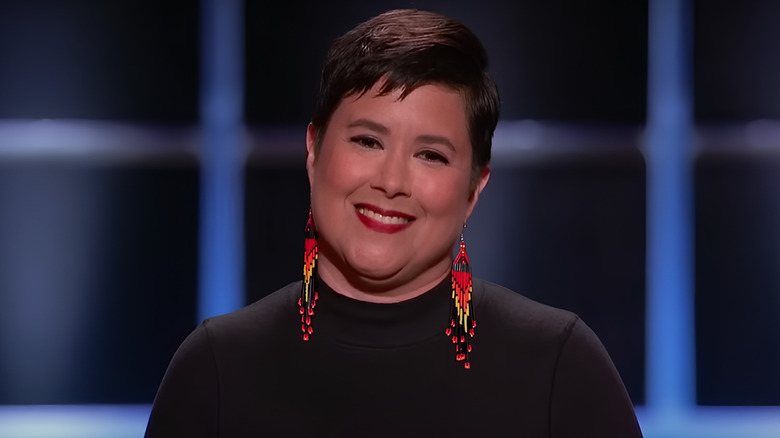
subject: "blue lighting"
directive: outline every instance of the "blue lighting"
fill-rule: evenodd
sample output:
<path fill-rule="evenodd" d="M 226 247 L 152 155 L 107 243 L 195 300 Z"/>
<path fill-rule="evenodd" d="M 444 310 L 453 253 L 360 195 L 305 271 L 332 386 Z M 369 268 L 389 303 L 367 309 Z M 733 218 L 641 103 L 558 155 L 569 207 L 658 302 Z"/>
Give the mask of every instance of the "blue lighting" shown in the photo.
<path fill-rule="evenodd" d="M 201 113 L 203 134 L 201 177 L 200 283 L 198 320 L 236 310 L 244 304 L 243 221 L 243 123 L 242 119 L 244 86 L 243 73 L 243 2 L 239 0 L 202 0 Z"/>
<path fill-rule="evenodd" d="M 29 438 L 132 438 L 142 437 L 145 431 L 148 417 L 151 409 L 151 405 L 95 405 L 91 406 L 71 405 L 32 405 L 30 406 L 0 406 L 0 437 Z"/>
<path fill-rule="evenodd" d="M 692 204 L 691 147 L 691 115 L 689 50 L 690 40 L 690 3 L 686 0 L 652 0 L 649 5 L 648 88 L 648 116 L 646 146 L 648 185 L 647 325 L 647 405 L 649 409 L 674 417 L 695 406 L 693 310 Z"/>
<path fill-rule="evenodd" d="M 637 408 L 637 415 L 645 438 L 777 438 L 780 434 L 780 407 L 699 407 L 682 415 L 673 418 L 667 415 L 657 415 L 649 409 Z"/>

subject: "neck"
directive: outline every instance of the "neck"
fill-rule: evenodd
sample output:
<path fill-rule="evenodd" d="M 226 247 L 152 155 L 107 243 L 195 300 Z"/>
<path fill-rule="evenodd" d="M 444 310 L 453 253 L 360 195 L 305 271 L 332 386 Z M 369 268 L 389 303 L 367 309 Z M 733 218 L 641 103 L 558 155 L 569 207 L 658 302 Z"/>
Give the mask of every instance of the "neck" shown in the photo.
<path fill-rule="evenodd" d="M 400 273 L 390 278 L 377 279 L 363 276 L 358 273 L 352 273 L 346 274 L 326 258 L 321 256 L 318 260 L 318 275 L 338 293 L 356 300 L 375 303 L 395 303 L 411 299 L 421 295 L 438 285 L 450 272 L 451 261 L 447 263 L 441 263 L 425 271 L 408 281 Z"/>

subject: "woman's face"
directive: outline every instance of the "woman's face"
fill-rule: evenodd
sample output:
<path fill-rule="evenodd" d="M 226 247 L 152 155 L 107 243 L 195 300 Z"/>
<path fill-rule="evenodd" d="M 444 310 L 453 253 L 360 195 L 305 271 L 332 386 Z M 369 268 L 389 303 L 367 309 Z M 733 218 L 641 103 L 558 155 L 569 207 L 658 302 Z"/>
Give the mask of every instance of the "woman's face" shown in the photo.
<path fill-rule="evenodd" d="M 343 99 L 332 115 L 319 149 L 315 149 L 314 131 L 310 125 L 307 134 L 307 167 L 312 193 L 312 210 L 319 237 L 319 274 L 327 283 L 343 294 L 367 301 L 388 302 L 403 300 L 421 294 L 442 280 L 450 272 L 451 250 L 489 177 L 489 167 L 483 172 L 474 192 L 469 192 L 472 154 L 464 104 L 459 93 L 443 86 L 424 84 L 399 101 L 400 89 L 385 96 L 376 95 L 380 87 L 376 85 L 360 97 L 352 96 Z"/>

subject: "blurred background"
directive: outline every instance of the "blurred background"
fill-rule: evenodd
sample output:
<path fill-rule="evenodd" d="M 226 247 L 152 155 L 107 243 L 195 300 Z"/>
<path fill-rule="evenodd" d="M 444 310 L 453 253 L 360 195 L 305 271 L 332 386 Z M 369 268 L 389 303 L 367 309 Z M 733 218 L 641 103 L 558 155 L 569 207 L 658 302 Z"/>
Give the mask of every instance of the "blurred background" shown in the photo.
<path fill-rule="evenodd" d="M 647 436 L 780 436 L 780 246 L 780 26 L 780 1 L 604 0 L 363 1 L 113 0 L 0 0 L 0 436 L 140 436 L 158 385 L 176 348 L 200 320 L 256 300 L 300 277 L 302 234 L 308 208 L 308 183 L 304 169 L 305 129 L 314 105 L 321 64 L 332 40 L 366 19 L 388 9 L 406 7 L 435 10 L 461 20 L 477 34 L 486 46 L 502 99 L 502 117 L 494 142 L 493 175 L 465 234 L 475 274 L 538 300 L 579 313 L 601 338 L 623 378 Z"/>

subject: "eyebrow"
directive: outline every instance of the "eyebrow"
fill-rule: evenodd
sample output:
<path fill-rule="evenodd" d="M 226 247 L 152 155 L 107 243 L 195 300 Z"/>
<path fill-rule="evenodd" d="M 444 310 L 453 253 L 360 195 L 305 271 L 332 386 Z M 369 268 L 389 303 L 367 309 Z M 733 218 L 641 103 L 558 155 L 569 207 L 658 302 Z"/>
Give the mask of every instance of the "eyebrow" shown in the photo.
<path fill-rule="evenodd" d="M 361 118 L 349 123 L 348 128 L 359 127 L 365 127 L 383 135 L 390 135 L 390 129 L 382 124 L 365 118 Z M 447 137 L 427 134 L 417 136 L 416 140 L 425 144 L 440 144 L 454 151 L 456 149 L 452 143 Z"/>
<path fill-rule="evenodd" d="M 447 137 L 432 135 L 422 135 L 417 137 L 417 140 L 425 144 L 439 144 L 444 146 L 454 151 L 457 150 L 452 143 Z"/>
<path fill-rule="evenodd" d="M 390 133 L 390 129 L 383 125 L 379 123 L 365 118 L 361 118 L 356 120 L 352 122 L 347 126 L 348 128 L 359 127 L 363 127 L 367 128 L 384 135 L 388 135 Z"/>

